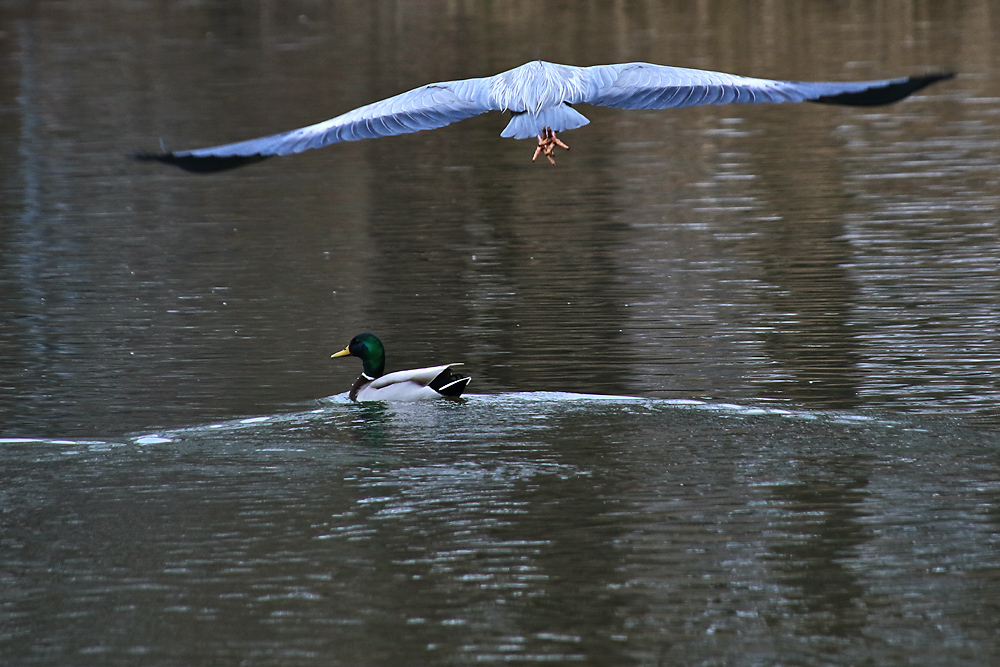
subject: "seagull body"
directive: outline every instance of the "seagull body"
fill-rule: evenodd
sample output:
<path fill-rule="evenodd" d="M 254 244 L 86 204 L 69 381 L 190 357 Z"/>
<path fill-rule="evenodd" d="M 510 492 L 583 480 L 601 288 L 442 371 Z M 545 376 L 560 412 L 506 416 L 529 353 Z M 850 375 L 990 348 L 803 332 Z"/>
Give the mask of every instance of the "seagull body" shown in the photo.
<path fill-rule="evenodd" d="M 431 367 L 398 371 L 384 375 L 385 354 L 383 345 L 377 337 L 369 333 L 363 333 L 354 337 L 345 349 L 333 354 L 332 358 L 355 356 L 363 361 L 363 371 L 351 388 L 349 398 L 353 401 L 416 401 L 440 398 L 458 398 L 471 381 L 471 377 L 454 373 L 451 368 L 462 364 L 449 364 Z"/>
<path fill-rule="evenodd" d="M 856 82 L 793 82 L 746 77 L 724 73 L 643 63 L 634 63 L 581 67 L 534 61 L 493 76 L 429 84 L 359 108 L 326 121 L 279 134 L 201 149 L 135 155 L 138 159 L 163 161 L 191 171 L 218 171 L 280 155 L 291 154 L 336 143 L 403 134 L 440 127 L 491 111 L 509 112 L 512 116 L 501 137 L 539 140 L 533 160 L 543 153 L 554 165 L 552 153 L 555 147 L 569 148 L 555 135 L 590 123 L 574 106 L 581 103 L 628 109 L 659 109 L 714 104 L 811 102 L 868 106 L 893 103 L 932 83 L 954 76 L 948 73 Z"/>

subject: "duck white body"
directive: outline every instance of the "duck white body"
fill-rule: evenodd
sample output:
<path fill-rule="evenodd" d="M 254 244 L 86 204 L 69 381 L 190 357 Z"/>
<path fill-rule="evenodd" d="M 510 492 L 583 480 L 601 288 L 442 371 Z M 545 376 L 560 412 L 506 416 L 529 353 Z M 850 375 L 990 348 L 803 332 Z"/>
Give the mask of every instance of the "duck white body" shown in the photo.
<path fill-rule="evenodd" d="M 364 375 L 360 376 L 351 392 L 353 401 L 398 401 L 403 402 L 436 399 L 442 398 L 442 393 L 429 385 L 440 375 L 461 364 L 448 364 L 439 366 L 397 371 L 369 380 Z M 464 387 L 472 380 L 468 377 L 461 377 L 442 387 L 455 386 L 459 383 Z"/>

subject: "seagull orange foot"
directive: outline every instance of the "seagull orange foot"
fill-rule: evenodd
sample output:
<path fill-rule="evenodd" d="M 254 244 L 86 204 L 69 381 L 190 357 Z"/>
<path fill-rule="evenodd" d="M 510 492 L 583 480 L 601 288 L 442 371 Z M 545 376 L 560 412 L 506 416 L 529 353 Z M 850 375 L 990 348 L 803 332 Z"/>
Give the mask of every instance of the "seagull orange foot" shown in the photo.
<path fill-rule="evenodd" d="M 535 162 L 539 154 L 544 154 L 551 164 L 555 166 L 555 161 L 553 156 L 553 152 L 556 146 L 569 150 L 569 146 L 556 137 L 556 132 L 549 128 L 544 128 L 541 135 L 538 135 L 538 145 L 531 160 Z"/>

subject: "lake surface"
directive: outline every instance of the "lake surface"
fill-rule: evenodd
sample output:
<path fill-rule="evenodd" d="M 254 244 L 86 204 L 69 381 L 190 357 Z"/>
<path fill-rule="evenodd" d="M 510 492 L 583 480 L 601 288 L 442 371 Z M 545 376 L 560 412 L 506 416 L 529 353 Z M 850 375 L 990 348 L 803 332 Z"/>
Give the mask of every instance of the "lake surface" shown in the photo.
<path fill-rule="evenodd" d="M 0 2 L 0 493 L 0 659 L 11 665 L 390 665 L 543 662 L 625 665 L 995 664 L 1000 658 L 1000 337 L 1000 89 L 996 14 L 989 2 L 580 2 L 149 2 L 61 3 Z M 208 177 L 126 159 L 133 150 L 209 146 L 306 125 L 428 82 L 490 75 L 535 58 L 580 65 L 641 60 L 783 79 L 861 79 L 952 69 L 960 74 L 894 106 L 870 109 L 799 105 L 705 107 L 644 113 L 581 107 L 593 123 L 562 136 L 573 147 L 554 166 L 530 162 L 533 144 L 498 138 L 507 119 L 493 113 L 432 132 L 338 146 Z M 389 370 L 458 361 L 474 378 L 468 400 L 418 405 L 351 404 L 344 396 L 361 364 L 328 357 L 360 331 L 375 331 L 387 345 Z"/>

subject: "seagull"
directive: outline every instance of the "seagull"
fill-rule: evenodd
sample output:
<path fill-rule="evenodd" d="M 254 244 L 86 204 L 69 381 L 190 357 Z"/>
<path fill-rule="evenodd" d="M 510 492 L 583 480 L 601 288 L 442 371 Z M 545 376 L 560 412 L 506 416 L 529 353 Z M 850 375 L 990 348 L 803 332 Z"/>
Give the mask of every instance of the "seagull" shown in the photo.
<path fill-rule="evenodd" d="M 933 83 L 954 76 L 948 72 L 878 80 L 842 82 L 795 82 L 746 77 L 725 73 L 644 63 L 632 63 L 578 67 L 552 63 L 539 60 L 487 77 L 428 84 L 313 125 L 273 135 L 201 149 L 135 153 L 136 159 L 161 161 L 195 173 L 226 170 L 276 156 L 287 155 L 342 142 L 382 137 L 434 129 L 491 111 L 509 112 L 512 117 L 500 137 L 519 139 L 538 139 L 532 160 L 544 155 L 553 166 L 555 148 L 570 149 L 557 135 L 590 123 L 574 106 L 583 104 L 630 109 L 661 109 L 713 104 L 811 102 L 846 105 L 871 106 L 896 102 Z"/>

